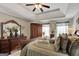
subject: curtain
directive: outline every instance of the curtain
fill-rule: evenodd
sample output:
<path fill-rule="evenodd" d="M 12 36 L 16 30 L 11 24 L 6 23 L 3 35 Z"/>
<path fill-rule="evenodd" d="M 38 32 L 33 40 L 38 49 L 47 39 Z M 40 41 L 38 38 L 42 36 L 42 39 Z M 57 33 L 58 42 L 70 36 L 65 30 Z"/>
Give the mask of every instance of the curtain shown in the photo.
<path fill-rule="evenodd" d="M 57 36 L 59 36 L 59 34 L 66 33 L 68 34 L 68 23 L 57 23 L 56 26 L 57 32 Z"/>

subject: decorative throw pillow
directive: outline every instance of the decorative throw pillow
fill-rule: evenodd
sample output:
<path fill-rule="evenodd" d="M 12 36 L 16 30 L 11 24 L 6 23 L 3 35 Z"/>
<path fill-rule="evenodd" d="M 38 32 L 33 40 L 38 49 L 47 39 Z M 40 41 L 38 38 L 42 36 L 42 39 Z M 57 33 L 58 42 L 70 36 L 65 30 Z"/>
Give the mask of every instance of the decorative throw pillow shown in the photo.
<path fill-rule="evenodd" d="M 70 51 L 72 50 L 70 50 L 72 46 L 72 45 L 75 41 L 77 38 L 76 36 L 68 36 L 68 40 L 69 38 L 67 48 L 67 52 L 70 56 Z"/>
<path fill-rule="evenodd" d="M 71 42 L 68 37 L 68 36 L 64 34 L 65 35 L 62 35 L 55 40 L 55 47 L 56 51 L 60 51 L 64 53 L 69 53 L 70 45 L 71 47 Z"/>
<path fill-rule="evenodd" d="M 66 53 L 66 51 L 68 40 L 66 39 L 62 39 L 64 40 L 60 43 L 62 44 L 61 48 L 63 53 Z"/>
<path fill-rule="evenodd" d="M 58 37 L 55 41 L 55 47 L 56 51 L 59 51 L 60 47 L 60 38 Z"/>
<path fill-rule="evenodd" d="M 66 34 L 62 35 L 62 38 L 60 40 L 60 42 L 61 52 L 66 53 L 67 46 L 68 42 L 68 38 Z"/>
<path fill-rule="evenodd" d="M 72 44 L 70 50 L 70 55 L 72 56 L 76 55 L 79 56 L 79 50 L 78 52 L 79 48 L 79 39 L 76 39 Z"/>
<path fill-rule="evenodd" d="M 70 39 L 68 39 L 67 48 L 66 46 L 66 51 L 68 54 L 68 56 L 70 52 L 70 48 L 72 43 Z"/>
<path fill-rule="evenodd" d="M 68 37 L 71 41 L 72 42 L 73 42 L 78 38 L 75 36 L 68 36 Z"/>

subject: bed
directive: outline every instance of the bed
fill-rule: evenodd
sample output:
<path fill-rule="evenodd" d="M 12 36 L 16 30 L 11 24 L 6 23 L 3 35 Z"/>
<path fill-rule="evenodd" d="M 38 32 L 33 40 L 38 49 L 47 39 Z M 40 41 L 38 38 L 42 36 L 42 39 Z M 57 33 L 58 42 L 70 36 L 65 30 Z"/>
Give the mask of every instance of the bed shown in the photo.
<path fill-rule="evenodd" d="M 23 56 L 68 56 L 68 55 L 60 52 L 56 52 L 56 50 L 54 44 L 50 44 L 47 40 L 36 40 L 32 42 L 25 46 L 22 50 L 20 55 Z"/>
<path fill-rule="evenodd" d="M 67 52 L 65 53 L 58 51 L 58 49 L 60 45 L 59 41 L 60 43 L 60 41 L 61 40 L 57 39 L 56 44 L 53 44 L 49 43 L 49 40 L 42 40 L 36 39 L 36 40 L 29 43 L 30 44 L 25 45 L 23 49 L 14 53 L 8 56 L 79 56 L 79 38 L 75 38 L 71 36 L 72 37 L 68 37 L 69 40 L 70 38 L 71 44 L 70 45 L 68 44 L 69 47 L 66 48 L 70 48 L 68 50 L 68 54 Z M 62 43 L 64 44 L 64 42 Z M 74 39 L 74 40 L 73 41 L 73 39 Z M 57 46 L 56 47 L 56 45 L 57 45 Z M 63 46 L 64 46 L 65 45 L 63 45 Z M 62 49 L 62 51 L 63 51 L 63 50 Z"/>

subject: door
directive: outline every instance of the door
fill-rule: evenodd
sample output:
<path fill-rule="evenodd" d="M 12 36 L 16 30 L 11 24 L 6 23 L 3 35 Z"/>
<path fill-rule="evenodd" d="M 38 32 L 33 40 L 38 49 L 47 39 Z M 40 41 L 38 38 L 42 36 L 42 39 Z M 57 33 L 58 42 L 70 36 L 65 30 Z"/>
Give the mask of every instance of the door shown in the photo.
<path fill-rule="evenodd" d="M 41 36 L 42 36 L 42 25 L 40 24 L 35 23 L 31 23 L 31 38 L 35 38 Z"/>

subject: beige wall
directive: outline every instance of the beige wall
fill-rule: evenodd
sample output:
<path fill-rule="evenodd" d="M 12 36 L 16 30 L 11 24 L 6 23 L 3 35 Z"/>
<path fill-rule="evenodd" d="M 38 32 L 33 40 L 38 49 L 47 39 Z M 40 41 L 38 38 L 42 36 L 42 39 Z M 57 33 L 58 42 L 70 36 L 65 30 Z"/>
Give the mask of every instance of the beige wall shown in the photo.
<path fill-rule="evenodd" d="M 74 34 L 75 30 L 75 27 L 73 25 L 74 19 L 72 17 L 69 21 L 68 28 L 68 32 L 72 34 Z"/>
<path fill-rule="evenodd" d="M 73 24 L 73 25 L 75 29 L 75 30 L 79 30 L 79 24 L 77 22 L 79 16 L 79 12 L 74 16 L 73 21 L 74 19 Z"/>
<path fill-rule="evenodd" d="M 74 34 L 75 30 L 79 30 L 79 24 L 77 22 L 79 15 L 79 11 L 73 18 L 71 21 L 70 25 L 69 26 L 69 32 L 73 32 L 71 33 Z"/>
<path fill-rule="evenodd" d="M 72 34 L 74 34 L 75 30 L 73 26 L 68 26 L 68 32 Z"/>
<path fill-rule="evenodd" d="M 20 24 L 20 25 L 24 27 L 24 29 L 22 29 L 22 34 L 23 32 L 26 37 L 27 35 L 27 38 L 30 38 L 30 22 L 20 19 L 6 15 L 2 14 L 0 14 L 0 23 L 3 22 L 5 22 L 9 20 L 14 20 Z"/>

